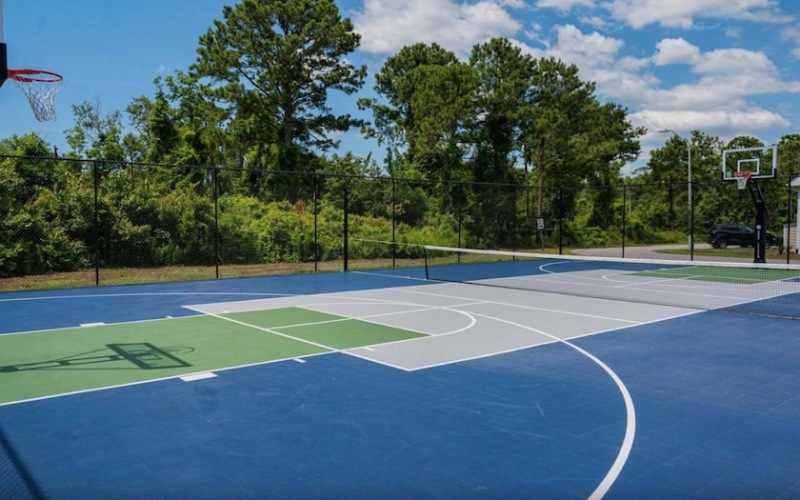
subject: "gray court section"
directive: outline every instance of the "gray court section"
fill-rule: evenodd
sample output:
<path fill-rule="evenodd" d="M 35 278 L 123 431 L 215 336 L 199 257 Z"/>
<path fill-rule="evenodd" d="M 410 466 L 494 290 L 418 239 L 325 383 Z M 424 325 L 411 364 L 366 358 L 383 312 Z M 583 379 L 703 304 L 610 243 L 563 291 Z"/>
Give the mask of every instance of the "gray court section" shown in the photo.
<path fill-rule="evenodd" d="M 193 310 L 214 314 L 261 310 L 284 307 L 299 307 L 423 333 L 426 337 L 344 351 L 349 354 L 403 370 L 415 370 L 508 352 L 554 342 L 694 313 L 695 309 L 653 305 L 530 291 L 450 283 L 445 284 L 305 296 L 263 299 L 189 306 Z"/>
<path fill-rule="evenodd" d="M 445 284 L 436 286 L 408 287 L 381 291 L 380 298 L 440 307 L 455 317 L 447 321 L 438 321 L 442 313 L 425 310 L 383 318 L 371 318 L 375 322 L 432 334 L 428 337 L 364 348 L 352 349 L 346 352 L 359 357 L 406 370 L 415 370 L 503 353 L 558 341 L 693 313 L 694 309 L 658 306 L 561 295 L 460 284 Z M 448 332 L 433 325 L 455 327 L 460 323 L 456 316 L 468 316 L 473 325 L 468 329 Z M 341 308 L 336 314 L 347 314 Z"/>
<path fill-rule="evenodd" d="M 536 275 L 493 279 L 482 282 L 497 286 L 559 294 L 570 294 L 626 301 L 666 305 L 680 308 L 717 309 L 768 298 L 782 296 L 800 291 L 800 283 L 788 280 L 746 284 L 738 284 L 730 282 L 688 279 L 688 277 L 669 278 L 648 276 L 641 273 L 622 272 L 618 270 L 606 269 L 597 269 L 588 271 L 561 273 L 556 272 Z M 570 262 L 556 262 L 542 266 L 544 270 L 555 269 Z"/>

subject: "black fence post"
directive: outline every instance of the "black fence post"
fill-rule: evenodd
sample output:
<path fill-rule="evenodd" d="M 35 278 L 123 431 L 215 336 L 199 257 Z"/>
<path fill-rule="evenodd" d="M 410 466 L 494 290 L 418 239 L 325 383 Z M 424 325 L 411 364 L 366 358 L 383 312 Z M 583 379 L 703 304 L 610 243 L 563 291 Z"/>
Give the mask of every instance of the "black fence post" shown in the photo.
<path fill-rule="evenodd" d="M 219 213 L 218 203 L 219 193 L 218 176 L 219 168 L 214 166 L 212 175 L 214 206 L 214 243 L 215 265 L 215 273 L 216 279 L 220 279 L 220 262 L 221 260 L 220 252 Z"/>
<path fill-rule="evenodd" d="M 318 178 L 315 172 L 313 179 L 313 185 L 314 223 L 314 271 L 318 273 L 319 253 L 318 228 Z"/>
<path fill-rule="evenodd" d="M 462 224 L 463 214 L 462 201 L 460 197 L 459 197 L 457 209 L 457 246 L 459 249 L 462 248 Z M 458 252 L 457 257 L 457 263 L 461 264 L 461 252 Z"/>
<path fill-rule="evenodd" d="M 695 216 L 694 195 L 692 187 L 692 182 L 689 178 L 688 185 L 688 193 L 690 210 L 689 233 L 690 261 L 694 261 L 694 234 Z"/>
<path fill-rule="evenodd" d="M 516 185 L 511 185 L 512 195 L 512 246 L 512 251 L 516 251 L 518 242 L 517 214 L 516 210 L 517 202 L 516 198 L 517 192 Z"/>
<path fill-rule="evenodd" d="M 349 192 L 346 185 L 344 189 L 343 208 L 344 223 L 343 232 L 343 269 L 346 273 L 349 268 L 349 255 L 348 251 L 349 245 L 348 243 L 349 239 Z"/>
<path fill-rule="evenodd" d="M 99 287 L 100 281 L 100 267 L 101 245 L 99 215 L 99 168 L 98 161 L 94 159 L 93 164 L 94 210 L 94 229 L 95 251 L 95 285 Z"/>
<path fill-rule="evenodd" d="M 625 258 L 626 240 L 626 224 L 627 202 L 627 184 L 623 183 L 622 200 L 622 258 Z"/>
<path fill-rule="evenodd" d="M 393 176 L 391 179 L 392 187 L 391 213 L 392 223 L 392 267 L 396 267 L 396 251 L 397 247 L 396 242 L 396 180 Z"/>
<path fill-rule="evenodd" d="M 787 179 L 787 210 L 785 238 L 781 235 L 781 241 L 782 249 L 786 254 L 786 264 L 790 264 L 790 242 L 791 236 L 792 206 L 792 178 L 790 175 Z M 795 221 L 796 226 L 795 233 L 800 229 L 800 221 Z M 798 203 L 800 203 L 800 193 L 799 195 Z"/>
<path fill-rule="evenodd" d="M 558 247 L 559 255 L 563 255 L 563 223 L 564 219 L 565 211 L 563 204 L 563 187 L 559 185 L 558 190 L 558 199 L 559 219 L 558 242 Z"/>

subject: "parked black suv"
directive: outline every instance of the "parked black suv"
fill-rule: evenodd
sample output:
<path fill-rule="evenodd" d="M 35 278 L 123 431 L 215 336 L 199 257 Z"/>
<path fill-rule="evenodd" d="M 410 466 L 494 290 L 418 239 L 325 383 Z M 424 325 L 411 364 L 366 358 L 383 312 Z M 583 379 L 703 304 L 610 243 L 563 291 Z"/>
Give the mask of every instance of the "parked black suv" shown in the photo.
<path fill-rule="evenodd" d="M 729 245 L 739 245 L 743 247 L 750 247 L 756 245 L 756 230 L 744 224 L 736 223 L 732 224 L 728 223 L 726 224 L 717 224 L 711 228 L 707 240 L 714 248 L 725 248 Z M 767 247 L 778 245 L 779 239 L 773 234 L 767 231 L 765 235 L 766 240 L 765 242 Z"/>

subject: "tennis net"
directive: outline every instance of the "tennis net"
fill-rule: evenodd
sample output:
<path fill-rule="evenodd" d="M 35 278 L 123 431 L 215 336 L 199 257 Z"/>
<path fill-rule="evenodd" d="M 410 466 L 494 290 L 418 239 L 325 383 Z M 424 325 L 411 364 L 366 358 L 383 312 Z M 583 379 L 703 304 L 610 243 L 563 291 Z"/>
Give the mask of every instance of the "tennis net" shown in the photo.
<path fill-rule="evenodd" d="M 423 245 L 425 261 L 425 277 L 430 280 L 519 289 L 698 309 L 721 310 L 795 319 L 800 319 L 800 265 L 661 260 L 570 256 L 508 251 L 465 249 Z"/>

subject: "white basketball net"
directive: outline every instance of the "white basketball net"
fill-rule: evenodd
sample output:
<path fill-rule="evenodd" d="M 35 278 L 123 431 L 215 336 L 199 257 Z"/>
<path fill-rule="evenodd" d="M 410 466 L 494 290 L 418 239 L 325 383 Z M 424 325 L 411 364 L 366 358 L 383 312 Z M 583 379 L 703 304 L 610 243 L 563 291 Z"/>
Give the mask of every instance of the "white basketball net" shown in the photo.
<path fill-rule="evenodd" d="M 55 104 L 55 96 L 60 91 L 62 84 L 62 78 L 58 75 L 47 73 L 19 73 L 8 75 L 26 96 L 35 116 L 38 121 L 56 121 Z"/>
<path fill-rule="evenodd" d="M 741 190 L 745 189 L 748 181 L 753 173 L 749 172 L 742 171 L 734 174 L 736 179 L 738 189 Z"/>

